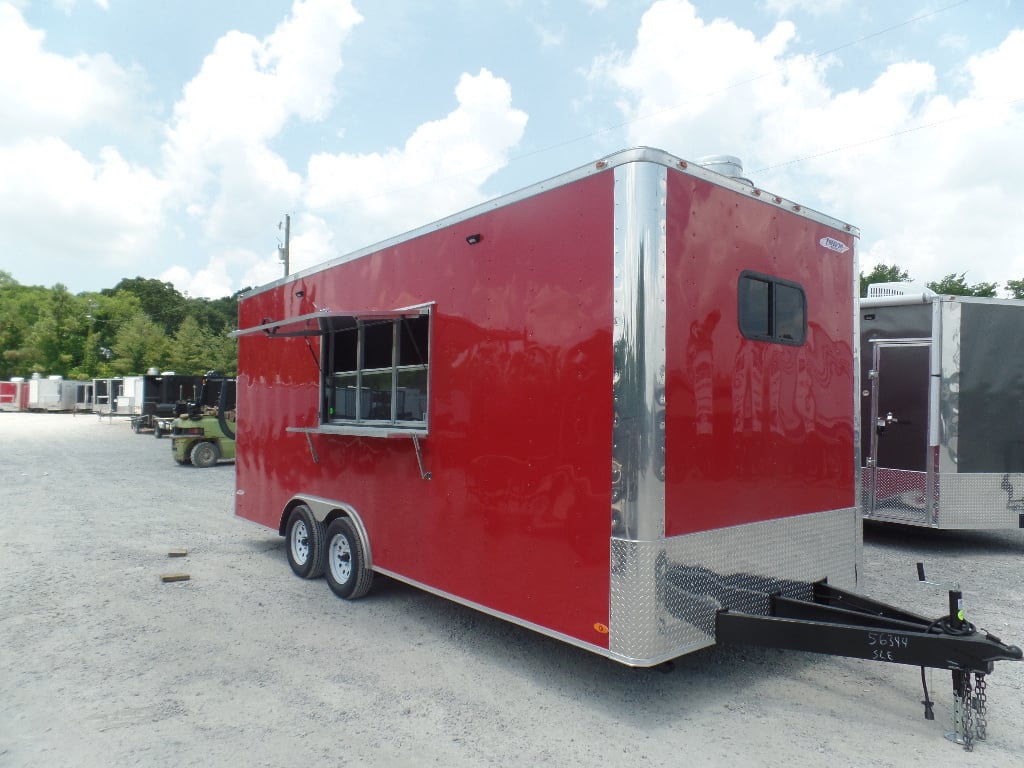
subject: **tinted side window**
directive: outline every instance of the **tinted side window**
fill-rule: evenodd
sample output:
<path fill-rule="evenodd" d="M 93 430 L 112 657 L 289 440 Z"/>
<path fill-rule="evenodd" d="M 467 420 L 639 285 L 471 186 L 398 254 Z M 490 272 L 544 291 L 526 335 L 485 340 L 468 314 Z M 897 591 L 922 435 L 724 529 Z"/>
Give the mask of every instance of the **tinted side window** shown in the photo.
<path fill-rule="evenodd" d="M 805 342 L 807 323 L 807 306 L 805 292 L 799 284 L 783 279 L 751 272 L 744 272 L 740 275 L 738 287 L 738 320 L 741 333 L 749 339 L 792 345 L 801 345 Z"/>
<path fill-rule="evenodd" d="M 739 320 L 741 332 L 746 336 L 753 338 L 764 338 L 771 335 L 770 293 L 770 285 L 769 281 L 748 277 L 741 277 L 739 285 Z"/>

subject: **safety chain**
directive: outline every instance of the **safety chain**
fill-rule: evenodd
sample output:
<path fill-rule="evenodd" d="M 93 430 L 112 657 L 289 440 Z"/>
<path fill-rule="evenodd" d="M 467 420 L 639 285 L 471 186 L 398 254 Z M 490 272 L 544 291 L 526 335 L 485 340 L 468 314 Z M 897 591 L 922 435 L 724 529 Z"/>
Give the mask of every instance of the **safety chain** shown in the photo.
<path fill-rule="evenodd" d="M 974 745 L 973 714 L 971 673 L 964 673 L 963 680 L 963 693 L 961 707 L 961 721 L 960 726 L 962 730 L 963 744 L 964 751 L 973 751 Z"/>
<path fill-rule="evenodd" d="M 974 733 L 971 672 L 954 672 L 953 731 L 946 736 L 957 743 L 961 743 L 965 751 L 973 751 L 974 741 Z"/>
<path fill-rule="evenodd" d="M 976 736 L 978 740 L 985 740 L 987 737 L 987 683 L 984 674 L 976 674 L 976 679 L 974 703 L 974 708 L 976 716 Z"/>

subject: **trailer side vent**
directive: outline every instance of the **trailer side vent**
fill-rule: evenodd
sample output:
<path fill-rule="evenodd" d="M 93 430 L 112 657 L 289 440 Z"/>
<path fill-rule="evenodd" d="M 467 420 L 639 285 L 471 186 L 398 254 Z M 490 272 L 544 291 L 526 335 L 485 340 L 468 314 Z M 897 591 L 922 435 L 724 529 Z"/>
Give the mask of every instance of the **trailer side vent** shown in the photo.
<path fill-rule="evenodd" d="M 702 167 L 706 169 L 749 185 L 753 187 L 753 182 L 749 179 L 743 176 L 743 166 L 740 158 L 730 155 L 709 155 L 698 160 L 698 164 Z"/>
<path fill-rule="evenodd" d="M 873 298 L 893 296 L 922 295 L 937 296 L 935 292 L 923 285 L 912 282 L 890 282 L 873 284 L 868 286 L 867 298 Z"/>

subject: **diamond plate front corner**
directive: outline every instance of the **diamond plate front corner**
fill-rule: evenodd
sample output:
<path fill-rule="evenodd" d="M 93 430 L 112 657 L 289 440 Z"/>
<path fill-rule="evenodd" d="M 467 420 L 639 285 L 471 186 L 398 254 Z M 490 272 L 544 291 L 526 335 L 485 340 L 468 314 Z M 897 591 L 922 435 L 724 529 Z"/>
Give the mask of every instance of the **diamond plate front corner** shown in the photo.
<path fill-rule="evenodd" d="M 650 666 L 715 644 L 715 614 L 723 608 L 765 616 L 769 610 L 769 594 L 778 593 L 794 598 L 809 599 L 812 584 L 825 578 L 836 587 L 851 588 L 856 586 L 861 544 L 859 511 L 857 507 L 760 522 L 654 541 L 612 540 L 609 653 L 616 659 L 637 666 Z"/>

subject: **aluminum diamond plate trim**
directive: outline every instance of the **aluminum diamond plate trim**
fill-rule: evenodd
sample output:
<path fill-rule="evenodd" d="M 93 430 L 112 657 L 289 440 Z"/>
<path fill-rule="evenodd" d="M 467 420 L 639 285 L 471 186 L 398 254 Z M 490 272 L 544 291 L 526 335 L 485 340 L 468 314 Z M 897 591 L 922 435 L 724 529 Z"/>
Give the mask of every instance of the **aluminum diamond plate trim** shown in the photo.
<path fill-rule="evenodd" d="M 1024 473 L 938 473 L 934 475 L 935 499 L 930 508 L 926 503 L 927 473 L 877 469 L 879 487 L 888 489 L 887 494 L 879 493 L 872 511 L 869 491 L 871 470 L 865 467 L 862 494 L 865 519 L 944 529 L 1015 529 L 1020 527 L 1024 506 Z"/>
<path fill-rule="evenodd" d="M 1020 516 L 1024 509 L 1024 473 L 960 473 L 956 474 L 939 474 L 938 479 L 939 528 L 980 529 L 1019 528 Z"/>
<path fill-rule="evenodd" d="M 767 594 L 776 590 L 793 597 L 809 597 L 811 583 L 826 578 L 835 586 L 852 589 L 856 586 L 862 539 L 858 508 L 852 508 L 772 520 L 655 541 L 612 540 L 612 563 L 609 652 L 615 659 L 638 666 L 649 666 L 714 644 L 715 613 L 723 607 L 764 615 L 767 611 Z"/>

